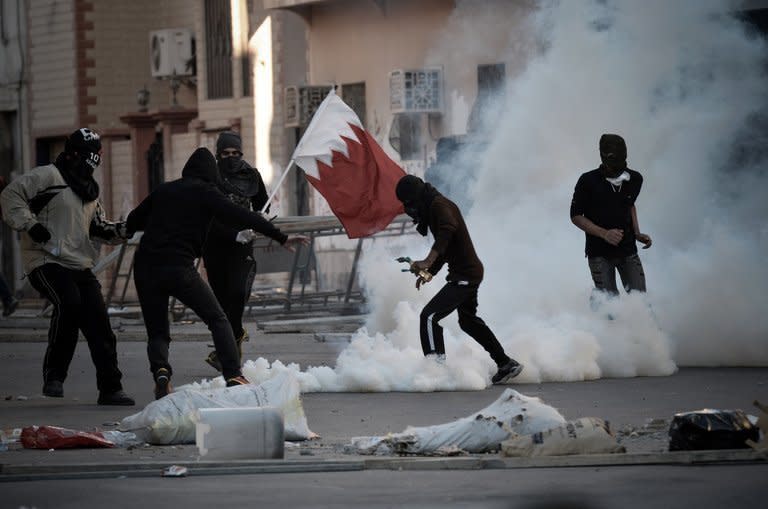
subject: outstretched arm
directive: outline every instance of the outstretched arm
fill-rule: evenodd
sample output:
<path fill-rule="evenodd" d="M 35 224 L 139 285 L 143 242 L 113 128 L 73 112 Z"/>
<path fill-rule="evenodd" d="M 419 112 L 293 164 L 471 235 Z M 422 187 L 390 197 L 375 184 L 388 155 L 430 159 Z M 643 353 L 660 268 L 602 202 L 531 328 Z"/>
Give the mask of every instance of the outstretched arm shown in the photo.
<path fill-rule="evenodd" d="M 129 214 L 126 220 L 127 235 L 131 237 L 135 231 L 143 231 L 146 227 L 152 208 L 152 202 L 153 194 L 150 194 L 133 210 Z"/>
<path fill-rule="evenodd" d="M 109 244 L 116 245 L 124 242 L 131 236 L 127 234 L 126 221 L 116 222 L 108 221 L 105 216 L 101 203 L 97 201 L 96 205 L 96 209 L 89 228 L 89 235 L 105 241 Z"/>

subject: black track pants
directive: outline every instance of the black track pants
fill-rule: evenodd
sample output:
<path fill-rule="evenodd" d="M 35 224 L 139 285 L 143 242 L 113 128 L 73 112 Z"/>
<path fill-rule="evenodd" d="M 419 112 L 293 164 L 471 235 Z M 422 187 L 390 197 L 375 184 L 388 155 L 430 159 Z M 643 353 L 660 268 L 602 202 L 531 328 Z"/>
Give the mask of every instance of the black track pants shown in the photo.
<path fill-rule="evenodd" d="M 471 285 L 464 282 L 448 282 L 432 299 L 423 309 L 420 316 L 420 336 L 423 351 L 425 355 L 433 353 L 445 354 L 443 329 L 438 322 L 456 309 L 459 314 L 459 324 L 462 330 L 468 334 L 487 351 L 498 366 L 505 364 L 509 359 L 501 345 L 491 330 L 477 314 L 479 285 Z"/>
<path fill-rule="evenodd" d="M 48 335 L 48 345 L 43 364 L 43 373 L 44 381 L 54 380 L 65 381 L 78 339 L 79 330 L 83 333 L 88 345 L 93 363 L 96 369 L 98 391 L 111 393 L 122 389 L 121 380 L 122 375 L 118 367 L 116 351 L 116 338 L 111 328 L 99 281 L 90 269 L 79 270 L 69 269 L 57 264 L 49 263 L 35 269 L 28 276 L 33 287 L 52 303 L 53 309 Z"/>

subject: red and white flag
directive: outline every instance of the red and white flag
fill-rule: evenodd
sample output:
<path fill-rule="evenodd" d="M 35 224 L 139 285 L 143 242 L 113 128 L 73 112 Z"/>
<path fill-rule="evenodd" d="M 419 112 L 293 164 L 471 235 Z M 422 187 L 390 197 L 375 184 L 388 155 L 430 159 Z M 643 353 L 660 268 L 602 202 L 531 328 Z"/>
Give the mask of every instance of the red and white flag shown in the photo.
<path fill-rule="evenodd" d="M 356 114 L 332 90 L 318 108 L 292 156 L 296 164 L 303 169 L 309 182 L 321 193 L 345 228 L 349 238 L 358 238 L 371 235 L 386 228 L 397 215 L 403 212 L 403 207 L 395 193 L 396 184 L 405 173 L 402 168 L 389 158 L 371 135 L 365 130 Z"/>

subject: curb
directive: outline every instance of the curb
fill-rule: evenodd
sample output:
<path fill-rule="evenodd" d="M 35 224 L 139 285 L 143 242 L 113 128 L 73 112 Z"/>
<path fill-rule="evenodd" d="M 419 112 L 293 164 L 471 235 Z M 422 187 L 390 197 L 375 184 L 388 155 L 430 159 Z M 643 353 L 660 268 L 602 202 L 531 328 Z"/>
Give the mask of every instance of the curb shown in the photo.
<path fill-rule="evenodd" d="M 189 476 L 297 473 L 344 472 L 371 470 L 426 471 L 543 468 L 603 467 L 658 465 L 676 465 L 685 466 L 698 465 L 765 464 L 768 459 L 767 453 L 751 450 L 718 450 L 714 451 L 683 451 L 655 453 L 576 455 L 529 458 L 481 457 L 476 456 L 420 458 L 412 457 L 316 460 L 250 460 L 228 461 L 153 461 L 115 464 L 99 463 L 84 463 L 52 466 L 0 464 L 0 482 L 14 482 L 40 480 L 51 480 L 156 477 L 161 475 L 162 470 L 172 464 L 187 467 Z"/>

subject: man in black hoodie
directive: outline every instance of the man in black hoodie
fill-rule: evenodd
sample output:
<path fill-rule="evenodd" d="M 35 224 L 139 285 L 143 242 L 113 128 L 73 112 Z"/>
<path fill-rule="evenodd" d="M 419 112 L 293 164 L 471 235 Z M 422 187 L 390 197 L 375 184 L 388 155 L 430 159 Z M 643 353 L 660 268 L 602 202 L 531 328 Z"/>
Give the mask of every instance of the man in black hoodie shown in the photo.
<path fill-rule="evenodd" d="M 155 398 L 160 399 L 171 391 L 170 380 L 173 372 L 168 360 L 170 338 L 168 316 L 168 302 L 172 295 L 195 312 L 206 324 L 211 332 L 227 386 L 247 384 L 247 380 L 242 376 L 237 348 L 232 329 L 223 310 L 209 287 L 201 278 L 194 266 L 194 260 L 200 256 L 212 220 L 240 229 L 251 229 L 272 238 L 291 251 L 296 244 L 308 244 L 307 238 L 300 236 L 288 237 L 260 215 L 233 204 L 216 187 L 218 172 L 215 158 L 208 149 L 199 148 L 190 157 L 183 169 L 182 178 L 159 186 L 127 217 L 127 232 L 145 231 L 135 255 L 134 279 L 148 335 L 148 356 L 155 383 Z"/>
<path fill-rule="evenodd" d="M 491 330 L 477 314 L 479 286 L 484 276 L 484 267 L 477 255 L 462 215 L 456 204 L 439 193 L 432 185 L 413 175 L 406 175 L 399 180 L 396 189 L 396 195 L 403 204 L 405 212 L 413 219 L 419 233 L 425 237 L 430 230 L 434 238 L 434 243 L 427 257 L 423 260 L 411 262 L 411 271 L 419 276 L 416 283 L 417 289 L 427 281 L 422 275 L 424 270 L 435 275 L 444 264 L 448 265 L 447 283 L 424 308 L 420 315 L 420 339 L 425 356 L 434 356 L 441 363 L 446 355 L 442 328 L 438 322 L 454 311 L 458 311 L 460 327 L 486 350 L 499 368 L 492 378 L 494 384 L 506 383 L 522 371 L 523 365 L 508 356 Z"/>

